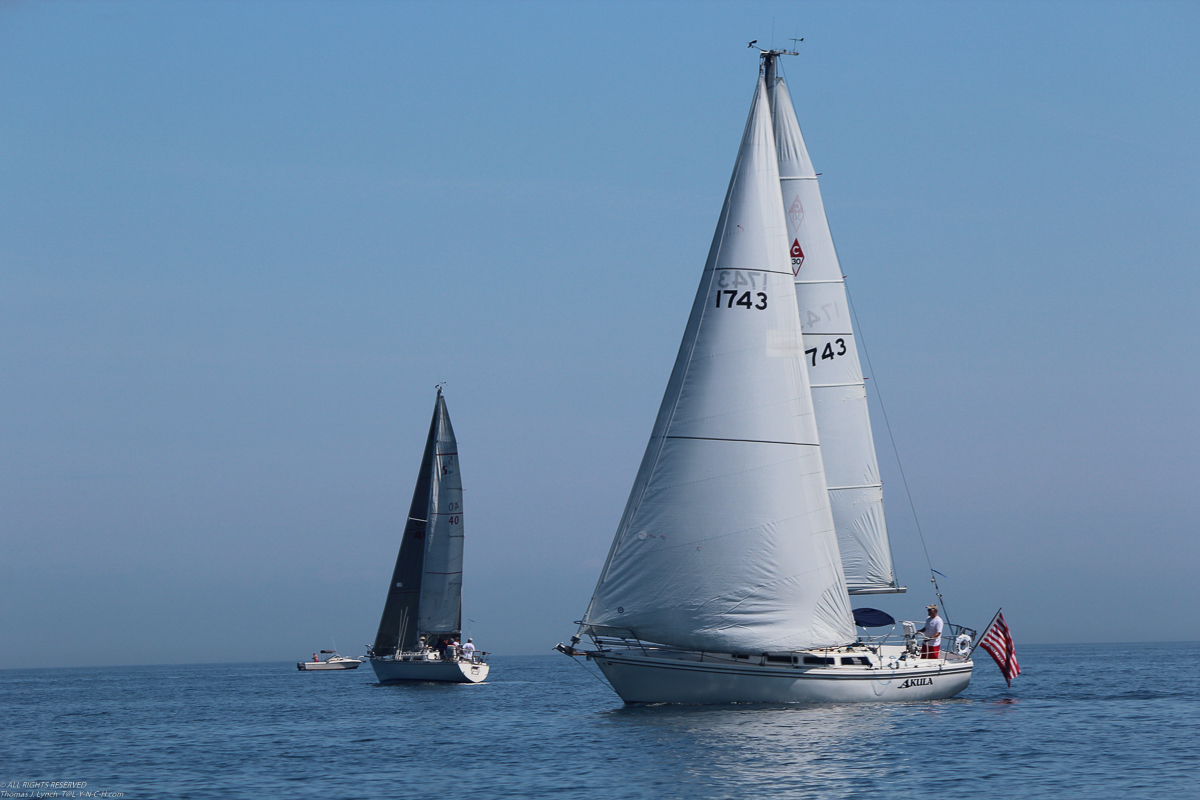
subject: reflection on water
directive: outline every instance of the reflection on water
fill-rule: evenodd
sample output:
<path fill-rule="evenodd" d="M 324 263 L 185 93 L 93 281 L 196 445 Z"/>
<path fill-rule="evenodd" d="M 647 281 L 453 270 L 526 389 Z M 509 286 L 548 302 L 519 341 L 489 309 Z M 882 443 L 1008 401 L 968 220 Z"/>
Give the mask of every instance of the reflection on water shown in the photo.
<path fill-rule="evenodd" d="M 623 734 L 648 746 L 669 743 L 680 780 L 705 797 L 705 786 L 734 786 L 749 790 L 787 789 L 819 791 L 823 797 L 835 797 L 852 784 L 855 792 L 886 788 L 887 782 L 898 780 L 921 766 L 920 755 L 914 752 L 911 767 L 895 756 L 909 748 L 896 741 L 939 722 L 939 717 L 971 701 L 949 700 L 925 703 L 876 705 L 825 705 L 653 706 L 620 708 L 598 714 L 608 726 L 619 727 Z"/>

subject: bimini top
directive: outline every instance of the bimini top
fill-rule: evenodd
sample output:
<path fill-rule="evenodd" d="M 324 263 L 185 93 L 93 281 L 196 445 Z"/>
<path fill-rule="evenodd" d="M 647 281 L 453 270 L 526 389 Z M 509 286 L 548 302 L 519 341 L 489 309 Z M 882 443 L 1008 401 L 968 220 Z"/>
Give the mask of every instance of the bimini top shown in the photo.
<path fill-rule="evenodd" d="M 892 616 L 881 610 L 870 608 L 858 608 L 853 610 L 853 617 L 856 625 L 865 628 L 874 628 L 891 626 L 895 624 L 895 620 Z"/>

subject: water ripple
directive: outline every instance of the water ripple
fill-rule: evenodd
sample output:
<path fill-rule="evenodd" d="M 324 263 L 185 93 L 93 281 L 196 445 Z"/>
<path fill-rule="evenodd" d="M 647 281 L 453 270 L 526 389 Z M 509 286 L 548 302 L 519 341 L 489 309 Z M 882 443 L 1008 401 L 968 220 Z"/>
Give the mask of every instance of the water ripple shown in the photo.
<path fill-rule="evenodd" d="M 1160 794 L 1200 797 L 1200 680 L 1200 643 L 1174 645 L 1027 647 L 1021 651 L 1024 673 L 1010 691 L 990 663 L 980 661 L 973 685 L 963 697 L 947 701 L 882 705 L 623 706 L 612 692 L 562 656 L 496 658 L 488 685 L 378 686 L 370 671 L 303 675 L 290 663 L 0 671 L 0 705 L 6 712 L 0 733 L 0 781 L 87 780 L 89 790 L 123 792 L 126 798 L 392 798 L 406 787 L 438 787 L 491 797 L 638 798 L 709 800 L 750 797 L 910 799 L 939 793 L 968 798 L 1137 798 Z"/>

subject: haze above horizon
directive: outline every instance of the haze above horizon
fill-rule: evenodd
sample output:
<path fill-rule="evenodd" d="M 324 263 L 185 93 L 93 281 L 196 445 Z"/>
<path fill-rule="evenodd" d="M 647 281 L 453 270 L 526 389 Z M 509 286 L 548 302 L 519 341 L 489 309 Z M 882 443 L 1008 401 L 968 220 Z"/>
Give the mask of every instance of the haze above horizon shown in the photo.
<path fill-rule="evenodd" d="M 41 666 L 296 660 L 331 644 L 352 655 L 374 636 L 439 382 L 443 382 L 461 453 L 466 529 L 465 617 L 482 648 L 501 654 L 543 653 L 571 634 L 590 597 L 650 432 L 703 267 L 753 90 L 758 60 L 745 43 L 806 39 L 782 66 L 820 181 L 826 209 L 931 556 L 953 619 L 981 628 L 999 605 L 1021 643 L 1200 640 L 1200 623 L 1162 610 L 1197 606 L 1196 405 L 1200 155 L 1196 152 L 1199 6 L 1185 3 L 958 3 L 312 4 L 94 2 L 87 4 L 0 4 L 0 342 L 0 575 L 5 655 Z M 916 620 L 931 597 L 922 549 L 877 404 L 872 410 L 897 569 L 908 595 L 856 601 Z"/>

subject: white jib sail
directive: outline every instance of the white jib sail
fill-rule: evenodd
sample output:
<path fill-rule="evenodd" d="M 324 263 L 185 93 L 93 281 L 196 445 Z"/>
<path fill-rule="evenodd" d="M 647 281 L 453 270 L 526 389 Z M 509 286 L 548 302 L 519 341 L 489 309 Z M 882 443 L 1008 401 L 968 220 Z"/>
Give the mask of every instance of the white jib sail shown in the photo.
<path fill-rule="evenodd" d="M 843 277 L 830 232 L 817 181 L 785 83 L 780 78 L 774 90 L 775 132 L 790 259 L 803 334 L 804 351 L 844 575 L 851 590 L 884 591 L 897 587 L 883 509 L 882 487 L 869 419 L 865 384 L 856 348 Z"/>
<path fill-rule="evenodd" d="M 770 113 L 760 79 L 725 202 L 677 359 L 640 470 L 583 624 L 593 633 L 633 635 L 642 640 L 692 650 L 733 653 L 794 650 L 853 642 L 854 628 L 837 549 L 806 374 L 787 247 Z"/>
<path fill-rule="evenodd" d="M 423 632 L 448 632 L 461 630 L 461 594 L 464 534 L 461 477 L 458 467 L 457 445 L 444 400 L 438 393 L 438 421 L 426 532 L 425 551 L 418 618 L 419 630 Z"/>

